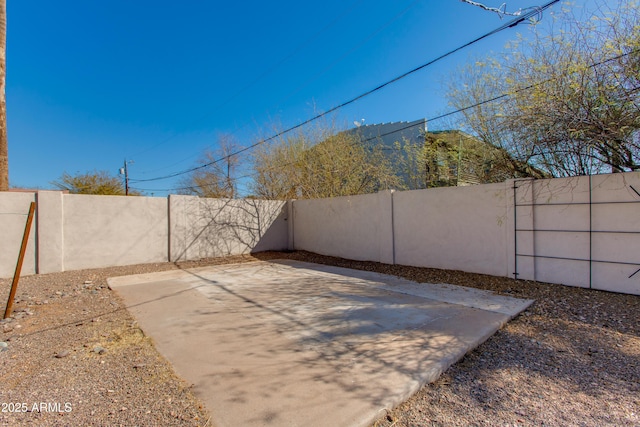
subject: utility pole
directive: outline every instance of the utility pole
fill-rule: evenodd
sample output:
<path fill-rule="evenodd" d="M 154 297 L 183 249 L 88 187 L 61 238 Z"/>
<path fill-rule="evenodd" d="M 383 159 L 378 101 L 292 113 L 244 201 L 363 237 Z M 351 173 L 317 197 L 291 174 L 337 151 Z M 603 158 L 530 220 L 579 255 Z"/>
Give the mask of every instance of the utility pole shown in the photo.
<path fill-rule="evenodd" d="M 7 191 L 9 187 L 8 158 L 8 148 L 7 130 L 6 107 L 5 86 L 6 66 L 6 0 L 0 0 L 0 191 Z"/>
<path fill-rule="evenodd" d="M 120 170 L 120 175 L 124 175 L 125 187 L 125 195 L 128 196 L 129 194 L 129 186 L 128 167 L 128 163 L 133 163 L 133 160 L 132 160 L 128 162 L 127 161 L 125 157 L 124 162 L 122 169 L 121 167 Z"/>

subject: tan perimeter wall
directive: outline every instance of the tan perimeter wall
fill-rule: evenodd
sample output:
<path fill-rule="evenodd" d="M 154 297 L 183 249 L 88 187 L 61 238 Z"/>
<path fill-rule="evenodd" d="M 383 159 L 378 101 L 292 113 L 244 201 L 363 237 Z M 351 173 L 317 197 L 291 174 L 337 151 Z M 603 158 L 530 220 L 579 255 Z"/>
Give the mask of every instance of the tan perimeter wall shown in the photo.
<path fill-rule="evenodd" d="M 37 201 L 38 207 L 22 273 L 29 274 L 142 263 L 188 260 L 269 250 L 298 249 L 350 259 L 464 271 L 554 283 L 640 295 L 640 172 L 545 180 L 514 180 L 497 184 L 396 192 L 386 191 L 375 194 L 314 200 L 281 201 L 204 199 L 191 196 L 171 196 L 167 198 L 93 196 L 72 195 L 49 191 L 34 193 L 0 193 L 0 277 L 10 277 L 14 271 L 30 201 Z"/>
<path fill-rule="evenodd" d="M 20 249 L 30 204 L 36 200 L 34 193 L 20 193 L 6 192 L 0 194 L 0 277 L 10 277 L 14 274 Z M 34 274 L 36 267 L 36 260 L 37 256 L 36 247 L 36 234 L 33 230 L 37 224 L 37 216 L 32 227 L 22 268 L 23 274 Z"/>
<path fill-rule="evenodd" d="M 517 203 L 516 213 L 517 265 L 519 278 L 640 295 L 640 208 L 640 173 L 627 173 L 533 181 L 516 181 L 515 195 Z"/>
<path fill-rule="evenodd" d="M 36 214 L 22 271 L 23 275 L 146 263 L 188 260 L 245 253 L 253 251 L 288 249 L 287 203 L 279 201 L 201 199 L 191 196 L 172 196 L 166 198 L 76 195 L 53 191 L 41 191 L 37 193 L 22 193 L 6 192 L 0 193 L 0 277 L 11 277 L 14 273 L 30 202 L 37 201 Z"/>
<path fill-rule="evenodd" d="M 345 258 L 415 266 L 457 270 L 509 277 L 555 283 L 640 295 L 640 173 L 631 173 L 544 180 L 512 180 L 504 183 L 463 187 L 453 187 L 327 199 L 293 201 L 292 245 L 297 249 Z"/>
<path fill-rule="evenodd" d="M 509 239 L 508 212 L 509 202 L 505 183 L 479 186 L 439 188 L 427 190 L 419 190 L 394 193 L 394 220 L 396 255 L 396 264 L 458 270 L 501 276 L 508 276 L 508 259 Z"/>
<path fill-rule="evenodd" d="M 170 260 L 174 261 L 224 256 L 269 250 L 279 250 L 288 249 L 288 220 L 287 201 L 269 201 L 249 199 L 205 199 L 189 196 L 180 196 L 170 195 L 169 202 L 171 220 L 170 233 Z"/>
<path fill-rule="evenodd" d="M 325 199 L 301 200 L 293 202 L 293 246 L 297 249 L 301 249 L 321 254 L 357 260 L 376 261 L 393 264 L 392 226 L 392 192 L 386 191 L 375 194 Z"/>

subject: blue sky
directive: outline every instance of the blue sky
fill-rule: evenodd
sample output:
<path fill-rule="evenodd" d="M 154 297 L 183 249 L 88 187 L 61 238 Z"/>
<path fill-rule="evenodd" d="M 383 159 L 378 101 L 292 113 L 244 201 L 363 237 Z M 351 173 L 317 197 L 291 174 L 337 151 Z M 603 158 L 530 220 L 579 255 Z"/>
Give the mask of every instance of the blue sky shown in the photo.
<path fill-rule="evenodd" d="M 376 0 L 244 2 L 141 0 L 23 0 L 7 2 L 7 97 L 10 179 L 12 187 L 46 188 L 62 174 L 106 170 L 116 175 L 125 158 L 134 161 L 129 167 L 131 179 L 149 179 L 190 168 L 205 147 L 215 149 L 218 136 L 231 133 L 240 145 L 249 145 L 273 133 L 273 126 L 289 127 L 323 112 L 497 27 L 507 19 L 457 0 Z M 334 118 L 345 125 L 364 118 L 368 124 L 433 117 L 448 110 L 442 85 L 450 72 L 464 63 L 489 51 L 500 52 L 507 41 L 529 31 L 522 25 L 485 40 L 339 111 Z M 153 190 L 146 193 L 161 197 L 180 184 L 176 178 L 134 185 Z M 510 10 L 547 2 L 507 1 Z M 429 129 L 445 128 L 448 124 L 433 122 Z M 485 0 L 486 5 L 499 6 L 503 1 Z"/>

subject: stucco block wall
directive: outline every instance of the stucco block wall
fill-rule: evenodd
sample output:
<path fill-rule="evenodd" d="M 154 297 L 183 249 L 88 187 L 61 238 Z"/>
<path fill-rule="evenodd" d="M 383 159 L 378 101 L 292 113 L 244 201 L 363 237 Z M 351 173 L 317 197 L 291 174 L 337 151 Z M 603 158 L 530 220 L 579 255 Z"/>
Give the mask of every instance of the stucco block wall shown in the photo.
<path fill-rule="evenodd" d="M 195 259 L 270 250 L 282 250 L 290 248 L 289 227 L 290 205 L 283 201 L 202 199 L 191 196 L 173 196 L 167 198 L 77 195 L 64 194 L 58 191 L 41 191 L 37 193 L 0 192 L 0 277 L 11 277 L 14 272 L 30 202 L 37 201 L 37 210 L 22 271 L 23 275 L 92 268 Z"/>
<path fill-rule="evenodd" d="M 284 250 L 288 248 L 288 216 L 287 203 L 283 201 L 220 199 L 203 199 L 192 196 L 171 195 L 169 199 L 171 216 L 170 245 L 171 261 L 232 255 L 269 250 Z"/>
<path fill-rule="evenodd" d="M 168 261 L 168 215 L 166 199 L 140 197 L 73 195 L 63 195 L 63 239 L 64 243 L 63 264 L 65 270 L 115 266 Z"/>
<path fill-rule="evenodd" d="M 516 197 L 517 245 L 519 278 L 626 293 L 640 294 L 640 273 L 634 274 L 640 267 L 640 194 L 640 172 L 620 174 L 612 174 L 544 180 L 517 181 Z"/>
<path fill-rule="evenodd" d="M 0 193 L 0 277 L 10 277 L 14 274 L 18 258 L 30 204 L 31 202 L 36 201 L 34 193 L 8 193 Z M 37 217 L 32 226 L 27 248 L 22 268 L 22 274 L 34 274 L 36 271 L 36 261 L 37 257 L 36 248 L 36 231 Z"/>
<path fill-rule="evenodd" d="M 293 235 L 295 249 L 305 250 L 317 253 L 358 260 L 366 260 L 393 263 L 392 206 L 392 192 L 386 191 L 375 194 L 312 200 L 298 200 L 293 202 Z"/>
<path fill-rule="evenodd" d="M 314 200 L 282 201 L 205 199 L 189 196 L 171 196 L 167 198 L 69 195 L 51 191 L 32 193 L 0 193 L 0 277 L 10 277 L 14 272 L 30 201 L 37 200 L 38 206 L 22 274 L 40 273 L 141 263 L 188 260 L 269 250 L 298 249 L 350 259 L 457 270 L 540 281 L 640 295 L 640 172 L 631 173 L 544 180 L 513 180 L 499 184 L 394 192 Z"/>
<path fill-rule="evenodd" d="M 294 201 L 294 248 L 323 254 L 358 260 L 367 260 L 415 266 L 456 269 L 503 276 L 508 274 L 508 197 L 503 183 L 485 186 L 446 188 L 400 192 L 385 191 L 377 194 L 314 200 Z"/>
<path fill-rule="evenodd" d="M 505 190 L 505 183 L 498 184 L 464 187 L 453 187 L 399 192 L 394 194 L 394 220 L 396 259 L 397 264 L 446 269 L 451 269 L 502 276 L 508 275 L 508 223 L 507 219 L 509 199 Z"/>
<path fill-rule="evenodd" d="M 513 180 L 503 183 L 465 187 L 441 188 L 328 199 L 294 201 L 292 243 L 295 248 L 323 254 L 352 259 L 456 270 L 501 276 L 518 278 L 640 295 L 640 181 L 640 172 L 543 180 Z"/>
<path fill-rule="evenodd" d="M 46 248 L 46 250 L 38 250 L 38 264 L 37 273 L 47 273 L 64 271 L 64 255 L 63 220 L 64 216 L 63 205 L 63 193 L 59 191 L 41 191 L 36 194 L 37 202 L 37 226 L 36 230 L 38 238 L 38 249 L 42 249 Z"/>

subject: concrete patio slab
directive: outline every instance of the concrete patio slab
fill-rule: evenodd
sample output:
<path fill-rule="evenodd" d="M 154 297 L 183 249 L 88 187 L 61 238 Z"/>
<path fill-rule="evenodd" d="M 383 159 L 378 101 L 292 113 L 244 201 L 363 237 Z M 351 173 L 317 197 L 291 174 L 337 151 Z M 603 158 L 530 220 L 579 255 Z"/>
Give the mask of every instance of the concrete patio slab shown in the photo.
<path fill-rule="evenodd" d="M 120 294 L 146 334 L 152 337 L 158 349 L 173 365 L 177 373 L 194 385 L 194 391 L 205 403 L 212 414 L 214 426 L 367 426 L 384 414 L 384 410 L 404 401 L 424 384 L 434 380 L 449 366 L 489 337 L 506 322 L 530 305 L 532 301 L 499 296 L 483 291 L 449 285 L 421 284 L 381 274 L 286 260 L 217 266 L 114 278 L 109 279 L 109 286 Z"/>

